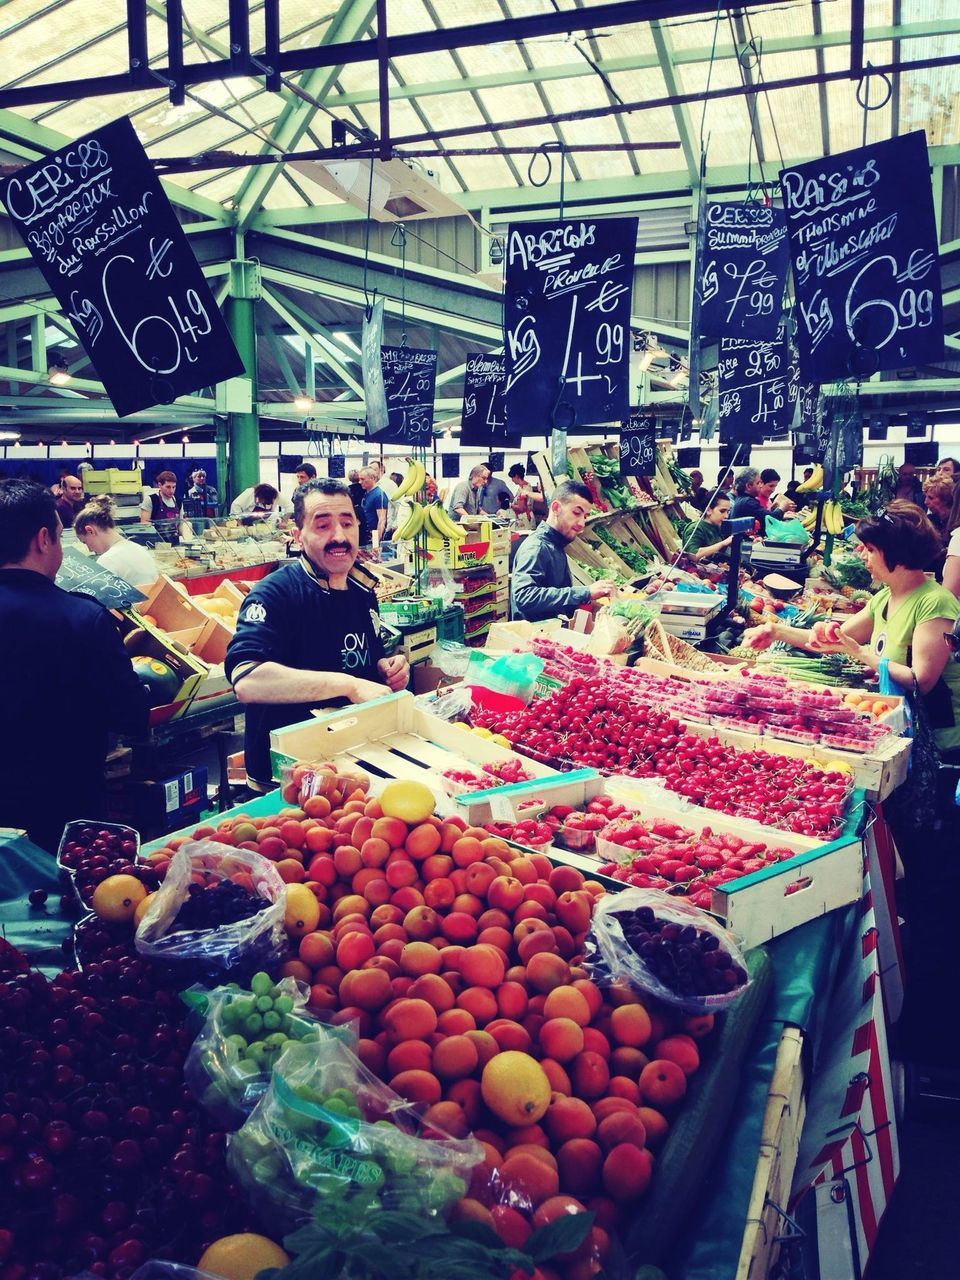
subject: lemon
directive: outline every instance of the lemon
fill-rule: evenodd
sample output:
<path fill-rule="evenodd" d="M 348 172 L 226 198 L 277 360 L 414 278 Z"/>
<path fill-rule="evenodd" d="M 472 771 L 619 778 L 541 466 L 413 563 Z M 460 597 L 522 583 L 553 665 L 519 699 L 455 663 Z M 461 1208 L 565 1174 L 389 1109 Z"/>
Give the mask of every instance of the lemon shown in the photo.
<path fill-rule="evenodd" d="M 319 923 L 320 913 L 319 903 L 312 890 L 304 884 L 291 883 L 286 886 L 286 903 L 284 924 L 289 936 L 300 937 L 314 931 Z"/>
<path fill-rule="evenodd" d="M 147 890 L 143 883 L 132 875 L 116 874 L 107 877 L 96 887 L 91 902 L 94 912 L 102 919 L 114 922 L 123 922 L 133 920 L 138 906 L 147 896 Z"/>
<path fill-rule="evenodd" d="M 473 730 L 474 733 L 483 738 L 489 739 L 493 737 L 492 731 L 491 731 L 485 727 L 480 726 L 476 726 Z"/>
<path fill-rule="evenodd" d="M 419 824 L 434 812 L 436 804 L 436 798 L 430 789 L 422 783 L 410 780 L 398 779 L 388 783 L 379 798 L 384 816 L 399 819 L 411 825 Z"/>
<path fill-rule="evenodd" d="M 846 761 L 832 760 L 822 766 L 826 772 L 837 772 L 849 774 L 853 772 L 853 766 Z"/>
<path fill-rule="evenodd" d="M 258 1273 L 264 1269 L 285 1267 L 291 1260 L 288 1254 L 278 1245 L 267 1237 L 253 1233 L 239 1233 L 217 1239 L 204 1252 L 196 1265 L 199 1271 L 222 1277 L 226 1280 L 254 1280 Z"/>
<path fill-rule="evenodd" d="M 551 1082 L 540 1065 L 533 1057 L 520 1051 L 504 1051 L 489 1059 L 482 1072 L 481 1085 L 482 1097 L 488 1108 L 509 1125 L 519 1127 L 536 1124 L 546 1112 L 551 1098 Z"/>
<path fill-rule="evenodd" d="M 498 733 L 491 736 L 490 741 L 495 744 L 509 749 L 512 745 L 508 739 L 503 735 Z"/>

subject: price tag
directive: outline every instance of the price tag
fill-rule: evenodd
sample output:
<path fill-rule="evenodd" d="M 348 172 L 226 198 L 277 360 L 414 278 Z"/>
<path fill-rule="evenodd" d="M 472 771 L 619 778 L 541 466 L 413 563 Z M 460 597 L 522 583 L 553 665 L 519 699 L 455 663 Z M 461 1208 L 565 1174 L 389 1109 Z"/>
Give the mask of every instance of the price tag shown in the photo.
<path fill-rule="evenodd" d="M 822 384 L 882 368 L 889 370 L 935 362 L 943 356 L 943 316 L 938 244 L 926 135 L 921 130 L 779 172 L 788 223 L 796 300 L 797 332 L 802 377 Z"/>
<path fill-rule="evenodd" d="M 490 470 L 496 474 L 503 470 L 505 463 L 505 454 L 502 452 L 490 452 L 488 459 L 488 465 Z"/>
<path fill-rule="evenodd" d="M 774 338 L 780 320 L 789 256 L 786 219 L 782 210 L 755 202 L 739 203 L 709 203 L 706 212 L 706 224 L 701 273 L 697 282 L 701 297 L 700 334 L 715 337 Z"/>
<path fill-rule="evenodd" d="M 888 420 L 885 414 L 875 414 L 870 417 L 868 425 L 868 439 L 872 441 L 885 441 L 888 437 Z"/>
<path fill-rule="evenodd" d="M 906 424 L 906 435 L 908 439 L 925 439 L 927 434 L 928 426 L 928 421 L 927 416 L 923 413 L 911 413 L 907 415 Z"/>
<path fill-rule="evenodd" d="M 372 433 L 378 443 L 399 443 L 413 447 L 428 448 L 432 445 L 435 384 L 438 357 L 436 351 L 384 345 L 381 349 L 381 365 L 389 423 L 384 430 Z"/>
<path fill-rule="evenodd" d="M 656 471 L 656 420 L 649 418 L 633 418 L 621 428 L 619 444 L 620 450 L 620 473 L 625 476 L 644 477 L 652 477 Z"/>
<path fill-rule="evenodd" d="M 190 245 L 129 118 L 121 118 L 20 169 L 0 184 L 0 199 L 69 320 L 121 417 L 245 373 L 242 361 Z"/>
<path fill-rule="evenodd" d="M 135 587 L 98 565 L 96 559 L 72 547 L 64 549 L 63 561 L 56 577 L 56 585 L 67 591 L 79 592 L 93 597 L 106 607 L 113 610 L 121 610 L 146 599 L 145 595 Z"/>
<path fill-rule="evenodd" d="M 506 384 L 505 359 L 504 354 L 468 353 L 465 367 L 460 440 L 461 446 L 480 447 L 506 443 L 509 435 L 506 412 L 505 388 Z"/>
<path fill-rule="evenodd" d="M 448 453 L 440 455 L 441 465 L 441 474 L 443 479 L 454 479 L 458 477 L 460 472 L 460 458 L 458 454 L 452 453 Z"/>
<path fill-rule="evenodd" d="M 567 445 L 567 432 L 555 428 L 551 433 L 551 470 L 558 483 L 567 478 L 567 462 L 568 458 Z"/>
<path fill-rule="evenodd" d="M 345 457 L 341 454 L 332 454 L 328 459 L 328 476 L 332 478 L 344 478 L 346 473 L 345 468 Z"/>

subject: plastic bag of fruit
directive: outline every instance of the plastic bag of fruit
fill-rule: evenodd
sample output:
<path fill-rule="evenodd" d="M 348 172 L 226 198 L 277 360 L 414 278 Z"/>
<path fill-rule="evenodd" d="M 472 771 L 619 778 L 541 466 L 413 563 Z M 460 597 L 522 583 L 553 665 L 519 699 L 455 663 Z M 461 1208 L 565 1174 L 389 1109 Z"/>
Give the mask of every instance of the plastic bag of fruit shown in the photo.
<path fill-rule="evenodd" d="M 455 1139 L 434 1125 L 428 1125 L 408 1102 L 378 1080 L 346 1045 L 330 1036 L 315 1043 L 291 1044 L 274 1065 L 271 1084 L 241 1129 L 229 1138 L 227 1164 L 235 1180 L 247 1191 L 251 1205 L 275 1224 L 294 1225 L 321 1207 L 325 1215 L 338 1212 L 338 1206 L 382 1208 L 428 1214 L 443 1213 L 465 1194 L 473 1168 L 484 1159 L 484 1148 L 473 1138 Z"/>
<path fill-rule="evenodd" d="M 744 957 L 729 933 L 711 914 L 658 890 L 633 888 L 599 899 L 586 944 L 586 961 L 595 982 L 605 986 L 622 980 L 662 1002 L 691 1014 L 718 1011 L 736 1001 L 750 983 Z"/>
<path fill-rule="evenodd" d="M 134 942 L 141 955 L 167 963 L 182 964 L 194 981 L 219 984 L 227 977 L 243 983 L 259 970 L 273 968 L 282 960 L 286 949 L 284 921 L 287 888 L 274 863 L 254 851 L 231 847 L 212 841 L 187 842 L 178 849 L 159 888 L 137 929 Z"/>
<path fill-rule="evenodd" d="M 188 1086 L 224 1128 L 235 1128 L 242 1124 L 267 1089 L 274 1064 L 290 1043 L 315 1043 L 329 1034 L 353 1047 L 356 1043 L 356 1023 L 328 1027 L 305 1011 L 310 989 L 289 976 L 275 983 L 267 972 L 255 973 L 247 990 L 233 983 L 204 994 L 205 1021 L 187 1056 L 183 1071 Z"/>

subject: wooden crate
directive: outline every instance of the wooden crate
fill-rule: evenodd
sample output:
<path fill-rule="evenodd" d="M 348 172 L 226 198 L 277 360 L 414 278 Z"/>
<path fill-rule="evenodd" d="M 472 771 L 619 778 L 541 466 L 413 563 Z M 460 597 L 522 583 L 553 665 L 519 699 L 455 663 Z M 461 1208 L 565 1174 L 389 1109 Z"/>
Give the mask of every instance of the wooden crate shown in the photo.
<path fill-rule="evenodd" d="M 900 737 L 894 732 L 872 745 L 867 752 L 854 752 L 833 747 L 828 743 L 803 744 L 765 735 L 758 735 L 747 729 L 726 729 L 678 717 L 689 732 L 706 737 L 716 736 L 721 742 L 746 750 L 761 750 L 773 754 L 802 758 L 821 766 L 831 761 L 841 761 L 851 766 L 855 785 L 864 791 L 870 800 L 883 800 L 907 778 L 911 741 Z M 634 665 L 639 670 L 678 679 L 728 681 L 732 678 L 730 669 L 721 669 L 714 675 L 707 672 L 689 672 L 656 659 L 640 658 Z M 902 699 L 892 698 L 886 699 L 895 705 L 891 717 L 902 717 Z M 836 688 L 841 695 L 854 691 Z"/>
<path fill-rule="evenodd" d="M 435 793 L 439 791 L 438 775 L 449 769 L 473 769 L 487 763 L 517 759 L 517 754 L 457 725 L 425 713 L 407 691 L 352 706 L 274 731 L 271 735 L 271 754 L 274 778 L 279 778 L 282 765 L 297 761 L 331 761 L 341 767 L 359 766 L 373 777 L 415 779 L 428 785 Z M 555 777 L 557 772 L 539 763 L 523 759 L 524 767 L 538 777 Z"/>
<path fill-rule="evenodd" d="M 788 1227 L 779 1210 L 786 1209 L 796 1166 L 805 1113 L 804 1083 L 802 1057 L 803 1033 L 799 1028 L 787 1026 L 781 1037 L 762 1128 L 760 1149 L 735 1280 L 765 1280 L 775 1265 L 779 1251 L 778 1237 L 786 1233 Z"/>
<path fill-rule="evenodd" d="M 696 832 L 708 826 L 716 833 L 730 833 L 771 846 L 795 850 L 796 856 L 726 884 L 722 890 L 714 890 L 711 909 L 748 949 L 840 907 L 859 901 L 863 888 L 863 847 L 854 830 L 827 844 L 745 819 L 723 815 L 694 805 L 682 810 L 652 797 L 635 778 L 602 777 L 596 770 L 584 769 L 518 784 L 457 796 L 458 811 L 473 825 L 538 816 L 559 803 L 581 809 L 600 794 L 613 794 L 624 804 L 637 806 L 643 820 L 668 819 Z M 547 854 L 593 876 L 602 860 L 593 852 L 575 852 L 551 846 Z"/>

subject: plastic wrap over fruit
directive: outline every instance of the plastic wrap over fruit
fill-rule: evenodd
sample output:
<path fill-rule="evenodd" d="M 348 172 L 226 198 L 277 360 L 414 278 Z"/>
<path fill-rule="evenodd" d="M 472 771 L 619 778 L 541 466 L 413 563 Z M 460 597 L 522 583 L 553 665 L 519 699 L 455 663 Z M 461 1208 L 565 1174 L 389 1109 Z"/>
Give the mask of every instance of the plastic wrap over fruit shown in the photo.
<path fill-rule="evenodd" d="M 231 847 L 212 841 L 193 841 L 180 846 L 172 860 L 162 884 L 136 930 L 135 945 L 140 954 L 162 962 L 189 965 L 191 978 L 208 984 L 219 983 L 228 978 L 247 982 L 257 970 L 274 968 L 287 950 L 284 923 L 287 887 L 273 863 L 254 851 Z"/>
<path fill-rule="evenodd" d="M 593 980 L 602 986 L 624 980 L 645 994 L 690 1014 L 719 1011 L 734 1002 L 751 982 L 743 955 L 727 930 L 708 913 L 657 890 L 633 888 L 599 899 L 586 943 L 585 960 Z"/>
<path fill-rule="evenodd" d="M 228 1141 L 227 1163 L 233 1177 L 246 1190 L 252 1207 L 273 1225 L 293 1226 L 321 1207 L 324 1217 L 349 1204 L 351 1213 L 366 1206 L 428 1214 L 444 1213 L 465 1194 L 474 1168 L 484 1159 L 484 1148 L 473 1138 L 455 1139 L 431 1123 L 428 1127 L 415 1108 L 373 1075 L 346 1045 L 330 1036 L 316 1042 L 291 1044 L 274 1065 L 270 1086 L 243 1126 Z"/>
<path fill-rule="evenodd" d="M 190 1050 L 183 1070 L 187 1085 L 224 1128 L 233 1129 L 241 1125 L 268 1088 L 273 1064 L 291 1043 L 315 1043 L 328 1034 L 354 1047 L 357 1039 L 355 1022 L 339 1026 L 327 1026 L 304 1011 L 310 989 L 290 976 L 275 984 L 267 973 L 255 973 L 249 991 L 232 984 L 204 993 L 205 1021 Z"/>

